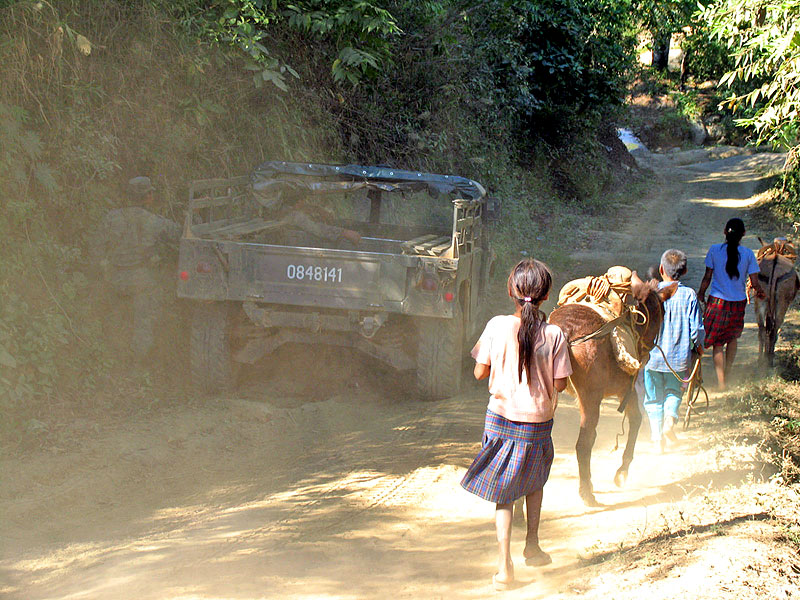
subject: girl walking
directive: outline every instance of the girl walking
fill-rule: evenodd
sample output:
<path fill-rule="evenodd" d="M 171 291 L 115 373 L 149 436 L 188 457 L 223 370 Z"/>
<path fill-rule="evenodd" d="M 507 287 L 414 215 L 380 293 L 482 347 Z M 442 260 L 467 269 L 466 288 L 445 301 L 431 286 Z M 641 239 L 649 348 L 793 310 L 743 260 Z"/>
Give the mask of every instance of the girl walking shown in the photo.
<path fill-rule="evenodd" d="M 506 590 L 514 581 L 514 570 L 510 549 L 514 500 L 526 498 L 527 520 L 526 544 L 523 554 L 527 564 L 538 566 L 550 563 L 552 558 L 539 547 L 538 529 L 544 485 L 548 477 L 554 454 L 551 433 L 558 392 L 563 391 L 572 372 L 566 338 L 559 327 L 547 323 L 539 307 L 548 297 L 553 278 L 545 264 L 533 259 L 525 259 L 513 268 L 508 279 L 508 293 L 515 306 L 514 314 L 496 316 L 490 320 L 472 352 L 475 359 L 474 375 L 478 381 L 487 377 L 490 397 L 486 415 L 482 447 L 460 484 L 467 490 L 496 504 L 495 521 L 499 555 L 497 571 L 492 579 L 496 590 Z"/>
<path fill-rule="evenodd" d="M 759 298 L 764 298 L 765 294 L 760 284 L 757 276 L 760 270 L 752 249 L 739 245 L 745 233 L 744 222 L 738 218 L 731 218 L 724 227 L 725 243 L 711 245 L 705 259 L 706 270 L 698 292 L 698 300 L 704 304 L 706 290 L 710 287 L 708 299 L 703 317 L 705 332 L 705 348 L 713 347 L 713 362 L 720 390 L 726 390 L 727 378 L 736 355 L 738 340 L 743 330 L 745 309 L 747 302 L 746 284 L 749 278 L 752 287 Z"/>

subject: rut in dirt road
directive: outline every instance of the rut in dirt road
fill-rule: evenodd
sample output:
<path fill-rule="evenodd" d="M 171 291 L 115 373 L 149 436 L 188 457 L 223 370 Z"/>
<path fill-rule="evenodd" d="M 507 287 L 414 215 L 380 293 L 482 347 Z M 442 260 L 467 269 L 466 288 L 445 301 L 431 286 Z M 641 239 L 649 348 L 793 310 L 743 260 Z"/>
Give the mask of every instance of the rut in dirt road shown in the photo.
<path fill-rule="evenodd" d="M 289 407 L 270 395 L 180 406 L 98 429 L 87 425 L 80 443 L 65 450 L 4 459 L 0 511 L 3 516 L 3 541 L 0 550 L 0 590 L 5 597 L 32 600 L 77 598 L 127 600 L 194 598 L 490 598 L 495 548 L 492 506 L 463 491 L 458 483 L 480 443 L 487 396 L 484 382 L 470 384 L 459 396 L 435 403 L 418 403 L 376 387 L 354 389 L 319 402 Z M 699 492 L 743 480 L 749 471 L 719 462 L 717 454 L 699 445 L 707 435 L 699 425 L 684 432 L 676 454 L 660 457 L 640 438 L 626 489 L 617 489 L 612 482 L 621 453 L 612 451 L 622 423 L 614 401 L 603 404 L 592 466 L 599 508 L 586 509 L 580 501 L 574 448 L 580 417 L 570 397 L 561 397 L 553 433 L 556 456 L 545 492 L 540 537 L 554 564 L 535 571 L 520 560 L 525 529 L 515 525 L 512 545 L 520 588 L 506 593 L 507 598 L 586 597 L 587 591 L 569 587 L 583 565 L 580 557 L 661 531 L 664 507 L 678 507 L 690 519 Z M 698 287 L 707 246 L 720 240 L 725 220 L 746 210 L 766 169 L 782 165 L 781 155 L 754 154 L 689 165 L 661 161 L 659 189 L 629 210 L 625 223 L 573 257 L 571 273 L 560 273 L 554 287 L 575 276 L 598 273 L 617 263 L 643 270 L 671 246 L 689 254 L 688 286 Z M 738 365 L 752 362 L 755 339 L 752 324 L 745 331 Z M 756 248 L 749 234 L 743 244 Z"/>

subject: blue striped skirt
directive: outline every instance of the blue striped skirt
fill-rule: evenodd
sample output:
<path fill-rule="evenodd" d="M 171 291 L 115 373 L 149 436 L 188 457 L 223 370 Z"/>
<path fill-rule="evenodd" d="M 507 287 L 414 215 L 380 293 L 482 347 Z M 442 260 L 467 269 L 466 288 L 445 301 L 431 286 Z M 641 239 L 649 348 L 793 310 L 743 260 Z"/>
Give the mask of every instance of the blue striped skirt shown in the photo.
<path fill-rule="evenodd" d="M 551 435 L 553 420 L 542 423 L 513 422 L 487 409 L 482 447 L 460 484 L 468 491 L 488 501 L 501 504 L 508 503 L 541 489 L 547 481 L 554 456 L 554 450 Z"/>

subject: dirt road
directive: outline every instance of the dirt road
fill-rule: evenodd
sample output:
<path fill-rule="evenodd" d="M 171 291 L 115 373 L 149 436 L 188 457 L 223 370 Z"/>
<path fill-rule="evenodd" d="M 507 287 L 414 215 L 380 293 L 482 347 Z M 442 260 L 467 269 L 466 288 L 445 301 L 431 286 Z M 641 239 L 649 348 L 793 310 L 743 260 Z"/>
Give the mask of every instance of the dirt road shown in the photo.
<path fill-rule="evenodd" d="M 479 445 L 486 402 L 485 384 L 470 383 L 459 396 L 433 404 L 404 399 L 399 382 L 370 373 L 372 366 L 352 357 L 328 355 L 321 358 L 356 367 L 328 380 L 312 383 L 317 371 L 298 358 L 280 365 L 271 381 L 253 378 L 240 397 L 181 403 L 110 422 L 75 421 L 63 437 L 71 442 L 27 455 L 3 458 L 0 494 L 0 596 L 26 600 L 59 599 L 454 598 L 483 598 L 497 595 L 489 586 L 495 558 L 493 506 L 463 491 L 457 484 Z M 771 561 L 757 495 L 736 503 L 734 512 L 710 492 L 751 479 L 752 447 L 716 449 L 702 420 L 682 435 L 680 445 L 666 456 L 654 455 L 643 429 L 626 490 L 616 489 L 611 481 L 622 455 L 613 449 L 622 424 L 613 400 L 604 405 L 593 460 L 593 477 L 600 508 L 587 509 L 579 500 L 574 446 L 579 417 L 571 397 L 562 396 L 553 434 L 557 454 L 544 498 L 541 544 L 553 555 L 553 565 L 543 569 L 526 568 L 520 557 L 525 534 L 517 526 L 513 543 L 520 587 L 504 594 L 508 598 L 642 597 L 721 597 L 730 573 L 745 569 L 738 548 Z M 572 257 L 587 274 L 618 262 L 644 270 L 668 247 L 683 248 L 690 256 L 689 285 L 698 286 L 705 250 L 721 239 L 724 222 L 747 207 L 766 168 L 781 165 L 780 156 L 758 153 L 678 166 L 691 160 L 680 154 L 659 162 L 660 189 L 650 198 L 626 210 L 616 231 L 598 234 L 591 246 Z M 675 530 L 690 521 L 701 532 L 724 526 L 725 538 L 699 539 L 678 554 L 645 556 L 632 571 L 618 551 Z M 746 375 L 751 365 L 755 340 L 752 322 L 746 330 L 740 362 Z M 755 597 L 764 597 L 755 574 L 744 573 L 754 584 Z M 301 397 L 287 393 L 299 381 L 305 386 Z"/>

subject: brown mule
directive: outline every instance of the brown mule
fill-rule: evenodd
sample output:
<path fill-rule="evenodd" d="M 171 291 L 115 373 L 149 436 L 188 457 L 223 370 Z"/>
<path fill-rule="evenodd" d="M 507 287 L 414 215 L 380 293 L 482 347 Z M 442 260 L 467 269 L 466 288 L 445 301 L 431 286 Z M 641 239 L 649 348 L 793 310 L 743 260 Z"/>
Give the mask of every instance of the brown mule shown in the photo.
<path fill-rule="evenodd" d="M 766 294 L 766 299 L 754 298 L 754 305 L 759 331 L 759 362 L 773 367 L 775 345 L 779 330 L 784 320 L 786 312 L 800 289 L 800 280 L 794 267 L 796 259 L 794 247 L 778 240 L 768 245 L 759 237 L 763 247 L 757 252 L 757 259 L 760 270 L 758 277 Z"/>
<path fill-rule="evenodd" d="M 629 421 L 629 431 L 621 465 L 614 478 L 616 485 L 620 487 L 625 483 L 633 456 L 638 432 L 643 419 L 634 387 L 635 375 L 630 375 L 621 369 L 616 360 L 610 336 L 606 335 L 570 345 L 570 355 L 573 371 L 570 382 L 577 395 L 581 417 L 580 429 L 576 446 L 580 483 L 579 494 L 587 506 L 600 506 L 594 495 L 591 479 L 591 454 L 595 439 L 602 398 L 615 396 L 621 400 L 620 411 L 625 413 Z M 645 362 L 659 332 L 663 318 L 662 302 L 674 292 L 675 287 L 671 286 L 656 292 L 657 281 L 643 282 L 635 273 L 632 282 L 632 292 L 636 308 L 647 317 L 642 324 L 635 326 L 639 337 L 639 355 Z M 569 340 L 576 340 L 600 329 L 605 321 L 591 308 L 577 304 L 568 304 L 557 308 L 550 315 L 549 322 L 559 326 Z"/>

